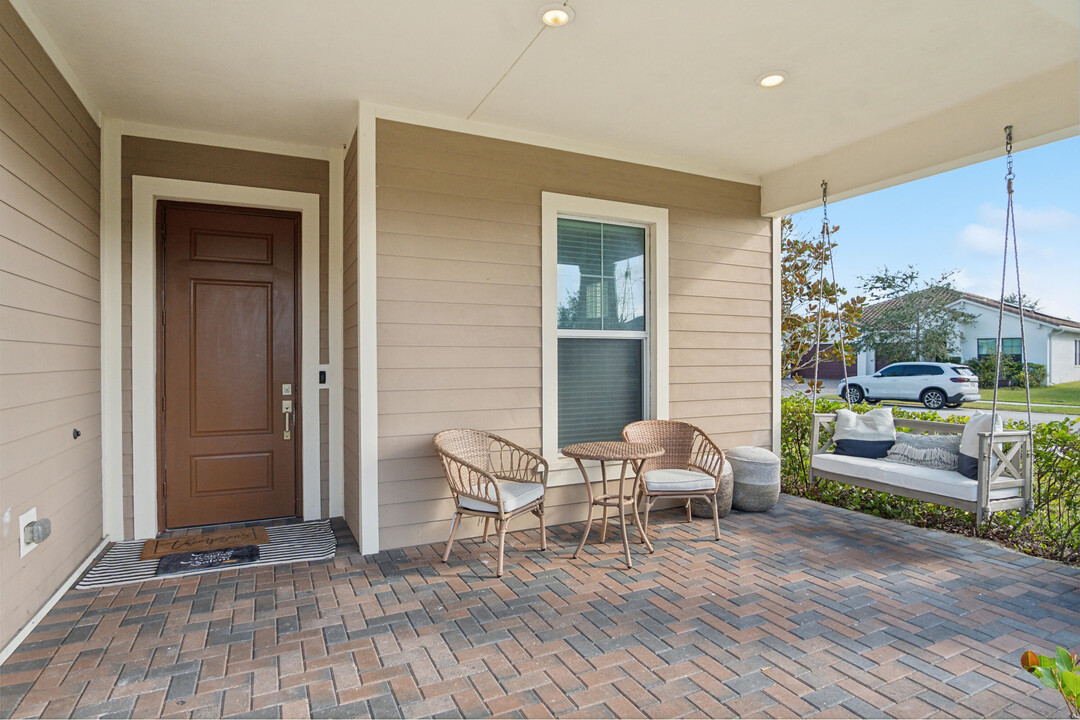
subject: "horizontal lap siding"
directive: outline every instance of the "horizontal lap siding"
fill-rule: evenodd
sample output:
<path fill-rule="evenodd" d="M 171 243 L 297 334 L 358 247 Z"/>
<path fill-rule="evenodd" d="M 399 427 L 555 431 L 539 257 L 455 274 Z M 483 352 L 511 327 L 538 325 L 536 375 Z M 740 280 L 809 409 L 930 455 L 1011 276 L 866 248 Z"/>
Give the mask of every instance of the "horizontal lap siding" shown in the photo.
<path fill-rule="evenodd" d="M 358 251 L 357 198 L 357 133 L 354 133 L 344 160 L 343 205 L 343 258 L 341 271 L 343 275 L 343 342 L 344 442 L 344 505 L 345 519 L 355 537 L 359 538 L 360 496 L 359 487 L 359 402 L 358 319 L 358 270 L 357 263 Z"/>
<path fill-rule="evenodd" d="M 328 360 L 327 300 L 329 216 L 329 165 L 328 161 L 129 136 L 122 137 L 122 317 L 124 497 L 125 535 L 133 535 L 131 373 L 131 298 L 132 176 L 136 175 L 256 187 L 318 194 L 320 198 L 320 354 L 322 363 Z M 320 404 L 318 408 L 321 428 L 320 461 L 320 477 L 306 480 L 320 483 L 321 505 L 324 516 L 328 508 L 328 393 L 319 391 Z M 313 377 L 296 380 L 315 382 Z"/>
<path fill-rule="evenodd" d="M 670 224 L 670 278 L 671 416 L 699 424 L 723 446 L 770 443 L 772 375 L 771 334 L 772 286 L 771 222 L 760 217 L 758 187 L 525 145 L 380 120 L 377 127 L 378 313 L 380 523 L 382 547 L 398 547 L 445 539 L 453 504 L 430 444 L 432 433 L 454 426 L 488 429 L 534 449 L 541 444 L 541 192 L 550 191 L 668 208 Z M 585 489 L 579 485 L 549 489 L 550 523 L 581 520 Z M 466 536 L 480 533 L 471 521 L 462 528 Z"/>
<path fill-rule="evenodd" d="M 0 237 L 0 457 L 0 487 L 6 519 L 0 549 L 0 644 L 6 645 L 100 541 L 102 534 L 101 454 L 100 432 L 99 129 L 7 0 L 0 0 Z M 38 517 L 52 520 L 53 535 L 23 558 L 19 558 L 18 516 L 36 506 Z M 74 427 L 82 433 L 74 440 Z"/>

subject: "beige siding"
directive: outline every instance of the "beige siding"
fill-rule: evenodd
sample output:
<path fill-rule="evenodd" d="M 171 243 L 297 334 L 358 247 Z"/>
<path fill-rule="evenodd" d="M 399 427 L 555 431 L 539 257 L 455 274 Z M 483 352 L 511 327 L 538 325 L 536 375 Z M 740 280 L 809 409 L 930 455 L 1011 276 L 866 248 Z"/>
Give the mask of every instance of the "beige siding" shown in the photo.
<path fill-rule="evenodd" d="M 377 164 L 380 507 L 381 545 L 388 548 L 445 540 L 453 505 L 429 444 L 432 432 L 458 426 L 485 428 L 537 449 L 541 441 L 541 191 L 550 191 L 669 208 L 670 264 L 669 288 L 671 417 L 698 423 L 723 446 L 771 442 L 771 339 L 772 285 L 771 220 L 760 217 L 758 187 L 519 144 L 380 120 L 377 127 Z M 579 520 L 585 493 L 581 485 L 549 489 L 550 522 Z M 468 522 L 465 534 L 477 534 L 479 525 Z"/>
<path fill-rule="evenodd" d="M 320 269 L 322 290 L 320 300 L 320 352 L 324 362 L 328 359 L 326 295 L 329 213 L 329 165 L 327 161 L 135 137 L 125 136 L 122 140 L 123 346 L 123 390 L 124 510 L 125 534 L 133 535 L 131 403 L 131 176 L 138 175 L 258 187 L 320 194 Z M 314 480 L 320 482 L 323 513 L 328 509 L 328 394 L 320 391 L 320 416 L 322 427 L 320 455 L 321 477 Z M 317 378 L 302 378 L 302 382 L 317 382 Z"/>
<path fill-rule="evenodd" d="M 7 0 L 0 0 L 0 287 L 0 489 L 5 517 L 0 549 L 0 644 L 5 646 L 100 541 L 102 534 L 100 403 L 99 212 L 99 129 Z M 52 520 L 53 535 L 24 558 L 19 558 L 18 516 L 36 506 L 38 517 Z M 72 438 L 76 427 L 82 436 Z"/>
<path fill-rule="evenodd" d="M 360 500 L 359 465 L 359 394 L 357 261 L 358 253 L 357 176 L 357 133 L 354 133 L 344 160 L 343 205 L 343 258 L 341 271 L 343 275 L 343 323 L 344 465 L 344 517 L 355 537 L 359 539 L 359 506 Z"/>

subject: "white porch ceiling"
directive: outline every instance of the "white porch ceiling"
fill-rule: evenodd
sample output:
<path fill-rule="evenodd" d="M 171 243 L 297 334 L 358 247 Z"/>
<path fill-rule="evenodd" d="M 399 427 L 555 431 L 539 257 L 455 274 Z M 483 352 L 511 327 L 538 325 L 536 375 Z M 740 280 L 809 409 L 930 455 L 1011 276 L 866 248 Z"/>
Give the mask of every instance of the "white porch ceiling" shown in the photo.
<path fill-rule="evenodd" d="M 1077 133 L 1080 6 L 1075 0 L 821 0 L 570 0 L 577 18 L 565 28 L 543 28 L 536 15 L 544 0 L 322 0 L 311 2 L 276 0 L 24 0 L 104 115 L 143 123 L 313 145 L 340 145 L 356 125 L 356 102 L 447 117 L 462 127 L 498 126 L 655 159 L 660 164 L 773 185 L 772 210 L 814 198 L 818 187 L 791 189 L 827 167 L 842 177 L 848 161 L 877 170 L 839 182 L 838 195 L 900 176 L 958 165 L 998 151 L 1003 124 L 1013 122 L 1022 145 Z M 769 91 L 754 84 L 758 75 L 776 68 L 788 72 L 787 83 Z"/>

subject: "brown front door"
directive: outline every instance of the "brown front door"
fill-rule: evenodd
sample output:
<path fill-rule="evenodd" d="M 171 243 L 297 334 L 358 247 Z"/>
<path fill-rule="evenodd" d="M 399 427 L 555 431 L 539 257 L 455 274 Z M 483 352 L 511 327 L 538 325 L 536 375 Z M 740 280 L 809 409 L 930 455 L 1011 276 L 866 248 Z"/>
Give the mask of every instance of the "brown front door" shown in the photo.
<path fill-rule="evenodd" d="M 164 469 L 162 493 L 165 526 L 170 528 L 297 515 L 297 415 L 299 394 L 296 369 L 296 250 L 300 217 L 293 213 L 160 202 L 159 214 L 164 230 L 164 327 L 162 348 Z M 293 403 L 291 414 L 282 403 Z"/>

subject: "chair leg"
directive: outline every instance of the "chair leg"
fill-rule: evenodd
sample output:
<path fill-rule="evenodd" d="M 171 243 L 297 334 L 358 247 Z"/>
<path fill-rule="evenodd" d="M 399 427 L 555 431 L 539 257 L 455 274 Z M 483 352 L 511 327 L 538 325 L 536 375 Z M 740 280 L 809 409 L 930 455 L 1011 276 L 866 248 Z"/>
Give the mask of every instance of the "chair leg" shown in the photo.
<path fill-rule="evenodd" d="M 496 521 L 496 528 L 498 536 L 498 552 L 497 577 L 503 576 L 504 555 L 505 537 L 507 526 L 507 520 Z"/>
<path fill-rule="evenodd" d="M 649 514 L 652 504 L 651 498 L 647 495 L 645 496 L 644 515 L 642 519 L 642 525 L 641 529 L 643 537 L 647 537 Z"/>
<path fill-rule="evenodd" d="M 482 540 L 485 544 L 488 540 L 491 517 L 486 517 L 484 521 L 484 527 Z"/>
<path fill-rule="evenodd" d="M 713 493 L 712 500 L 713 519 L 714 527 L 715 539 L 720 540 L 720 532 L 718 518 L 719 520 L 718 511 L 718 493 Z"/>
<path fill-rule="evenodd" d="M 541 550 L 547 551 L 546 532 L 546 526 L 544 510 L 544 506 L 542 502 L 538 505 L 538 514 L 540 526 L 541 539 Z"/>
<path fill-rule="evenodd" d="M 448 562 L 451 549 L 462 515 L 460 512 L 455 512 L 452 521 L 452 525 L 449 537 L 443 555 L 443 562 Z"/>
<path fill-rule="evenodd" d="M 692 522 L 692 518 L 691 505 L 692 499 L 687 497 L 685 511 L 686 509 L 686 518 L 688 523 Z"/>

